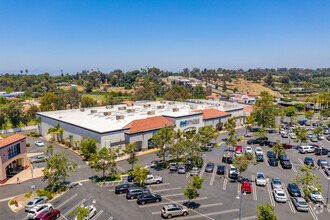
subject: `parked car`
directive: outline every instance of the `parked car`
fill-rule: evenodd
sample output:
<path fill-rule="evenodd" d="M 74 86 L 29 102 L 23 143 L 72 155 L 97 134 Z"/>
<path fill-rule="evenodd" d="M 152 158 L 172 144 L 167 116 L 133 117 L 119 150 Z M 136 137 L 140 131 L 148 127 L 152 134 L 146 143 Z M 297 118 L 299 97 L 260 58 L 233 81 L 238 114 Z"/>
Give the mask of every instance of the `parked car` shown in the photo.
<path fill-rule="evenodd" d="M 327 135 L 330 133 L 329 128 L 324 128 L 324 133 L 322 134 Z"/>
<path fill-rule="evenodd" d="M 291 139 L 296 139 L 297 137 L 295 133 L 291 132 L 290 131 L 289 135 Z"/>
<path fill-rule="evenodd" d="M 263 154 L 257 154 L 256 159 L 257 162 L 263 162 L 264 161 Z"/>
<path fill-rule="evenodd" d="M 150 193 L 148 189 L 147 188 L 137 187 L 132 187 L 128 189 L 126 193 L 126 198 L 128 199 L 132 199 L 136 198 L 141 195 L 144 194 Z"/>
<path fill-rule="evenodd" d="M 27 212 L 35 206 L 38 205 L 43 204 L 48 202 L 48 197 L 44 196 L 39 198 L 35 198 L 29 201 L 25 207 L 25 212 Z"/>
<path fill-rule="evenodd" d="M 82 219 L 83 220 L 88 220 L 92 219 L 97 212 L 97 210 L 93 205 L 89 205 L 89 206 L 84 207 L 88 209 L 88 216 Z M 75 220 L 77 220 L 77 217 L 75 217 Z"/>
<path fill-rule="evenodd" d="M 196 175 L 200 174 L 199 173 L 199 168 L 197 167 L 193 167 L 190 174 L 191 176 Z"/>
<path fill-rule="evenodd" d="M 277 202 L 281 202 L 286 203 L 287 199 L 286 195 L 283 189 L 274 189 L 273 193 L 274 195 L 275 201 Z"/>
<path fill-rule="evenodd" d="M 309 165 L 313 167 L 314 166 L 314 162 L 312 158 L 310 157 L 305 157 L 304 162 L 304 164 Z"/>
<path fill-rule="evenodd" d="M 309 138 L 311 142 L 317 142 L 318 140 L 316 136 L 315 135 L 311 135 Z"/>
<path fill-rule="evenodd" d="M 288 134 L 285 132 L 284 131 L 281 135 L 282 138 L 288 138 Z"/>
<path fill-rule="evenodd" d="M 238 177 L 238 170 L 235 166 L 231 165 L 229 170 L 228 177 L 232 179 L 237 179 Z"/>
<path fill-rule="evenodd" d="M 31 163 L 38 163 L 45 162 L 49 157 L 45 155 L 40 155 L 38 156 L 37 156 L 31 159 L 30 160 Z"/>
<path fill-rule="evenodd" d="M 313 122 L 312 125 L 314 127 L 318 127 L 318 123 L 317 122 Z"/>
<path fill-rule="evenodd" d="M 128 177 L 127 181 L 130 182 L 134 182 L 135 175 L 128 175 Z"/>
<path fill-rule="evenodd" d="M 284 160 L 284 159 L 280 161 L 280 165 L 281 164 L 283 169 L 291 169 L 292 167 L 292 162 L 291 164 L 290 160 Z"/>
<path fill-rule="evenodd" d="M 259 141 L 255 139 L 250 139 L 252 140 L 248 140 L 247 143 L 248 144 L 258 144 L 259 142 Z"/>
<path fill-rule="evenodd" d="M 291 149 L 292 147 L 292 145 L 286 143 L 282 143 L 282 147 L 285 149 Z"/>
<path fill-rule="evenodd" d="M 277 162 L 276 158 L 272 158 L 274 157 L 268 159 L 268 161 L 269 165 L 272 166 L 278 166 L 278 160 Z"/>
<path fill-rule="evenodd" d="M 236 150 L 237 151 L 238 151 L 242 152 L 243 150 L 241 145 L 237 145 Z"/>
<path fill-rule="evenodd" d="M 37 140 L 39 141 L 35 141 L 35 146 L 40 147 L 42 147 L 46 145 L 42 142 L 44 141 Z"/>
<path fill-rule="evenodd" d="M 282 189 L 282 184 L 280 179 L 278 178 L 272 178 L 271 185 L 273 190 L 274 189 Z"/>
<path fill-rule="evenodd" d="M 145 181 L 146 184 L 154 184 L 154 183 L 158 184 L 163 182 L 163 177 L 159 175 L 155 175 L 155 176 L 151 174 L 147 175 L 147 177 Z"/>
<path fill-rule="evenodd" d="M 256 155 L 263 154 L 263 151 L 261 147 L 256 147 L 255 154 Z"/>
<path fill-rule="evenodd" d="M 51 209 L 48 211 L 44 211 L 38 215 L 35 219 L 36 220 L 52 220 L 57 219 L 59 218 L 61 214 L 59 210 L 57 209 Z"/>
<path fill-rule="evenodd" d="M 177 171 L 178 169 L 178 165 L 179 167 L 178 163 L 171 163 L 169 167 L 170 171 Z"/>
<path fill-rule="evenodd" d="M 303 211 L 308 212 L 309 208 L 308 204 L 304 198 L 300 197 L 294 197 L 292 200 L 293 203 L 297 211 Z"/>
<path fill-rule="evenodd" d="M 274 152 L 272 151 L 267 151 L 267 157 L 270 158 L 276 158 L 276 156 Z"/>
<path fill-rule="evenodd" d="M 319 140 L 324 140 L 325 139 L 323 135 L 318 135 L 317 138 Z"/>
<path fill-rule="evenodd" d="M 303 146 L 298 146 L 298 151 L 303 154 L 307 153 L 311 153 L 315 151 L 314 148 L 314 146 L 310 145 L 301 145 Z"/>
<path fill-rule="evenodd" d="M 185 174 L 186 172 L 186 166 L 184 165 L 180 165 L 178 169 L 178 173 L 181 174 Z"/>
<path fill-rule="evenodd" d="M 321 202 L 323 200 L 323 196 L 322 195 L 317 188 L 316 188 L 312 186 L 308 186 L 309 193 L 308 196 L 312 201 L 317 202 Z"/>
<path fill-rule="evenodd" d="M 225 172 L 225 166 L 223 165 L 218 165 L 217 168 L 217 174 L 224 174 Z"/>
<path fill-rule="evenodd" d="M 205 172 L 213 172 L 214 168 L 214 163 L 210 162 L 208 162 L 205 168 Z"/>
<path fill-rule="evenodd" d="M 271 142 L 268 140 L 260 140 L 259 143 L 260 146 L 266 146 Z"/>
<path fill-rule="evenodd" d="M 318 147 L 320 148 L 315 148 L 314 153 L 317 155 L 322 155 L 320 154 L 324 155 L 327 155 L 329 151 L 329 150 L 323 147 Z"/>
<path fill-rule="evenodd" d="M 276 144 L 278 143 L 276 142 L 269 142 L 268 145 L 270 147 L 272 147 Z"/>
<path fill-rule="evenodd" d="M 305 124 L 306 126 L 310 126 L 312 124 L 308 121 L 306 121 Z"/>
<path fill-rule="evenodd" d="M 257 173 L 257 176 L 255 181 L 257 186 L 266 186 L 267 182 L 267 180 L 265 178 L 263 173 Z"/>
<path fill-rule="evenodd" d="M 294 183 L 289 183 L 287 187 L 288 191 L 291 196 L 297 197 L 301 197 L 301 192 L 298 186 L 299 185 L 297 185 Z"/>
<path fill-rule="evenodd" d="M 126 184 L 122 184 L 115 187 L 115 193 L 118 194 L 126 193 L 128 189 L 132 187 L 136 187 L 138 185 Z"/>
<path fill-rule="evenodd" d="M 248 146 L 249 147 L 246 147 L 245 153 L 248 154 L 252 154 L 252 148 Z"/>
<path fill-rule="evenodd" d="M 241 157 L 242 156 L 242 152 L 240 151 L 236 151 L 235 153 L 235 157 Z"/>
<path fill-rule="evenodd" d="M 179 215 L 187 216 L 189 213 L 189 209 L 187 207 L 176 204 L 169 204 L 171 205 L 167 205 L 162 208 L 161 213 L 162 217 L 170 219 L 171 218 L 174 216 L 181 216 Z"/>
<path fill-rule="evenodd" d="M 278 158 L 280 161 L 283 160 L 289 160 L 289 157 L 285 154 L 280 154 L 279 153 Z"/>
<path fill-rule="evenodd" d="M 137 204 L 142 205 L 147 204 L 145 203 L 159 202 L 163 199 L 162 198 L 161 196 L 157 194 L 153 194 L 149 193 L 149 194 L 140 195 L 137 199 Z"/>
<path fill-rule="evenodd" d="M 242 182 L 241 189 L 241 191 L 249 194 L 252 192 L 251 187 L 251 183 L 247 181 L 243 181 L 245 182 Z"/>
<path fill-rule="evenodd" d="M 40 204 L 35 206 L 28 211 L 27 219 L 34 219 L 40 214 L 44 211 L 50 211 L 48 210 L 53 209 L 53 206 L 52 205 L 48 203 L 43 203 L 45 204 Z"/>
<path fill-rule="evenodd" d="M 330 176 L 330 168 L 328 167 L 324 169 L 325 174 L 328 176 Z"/>

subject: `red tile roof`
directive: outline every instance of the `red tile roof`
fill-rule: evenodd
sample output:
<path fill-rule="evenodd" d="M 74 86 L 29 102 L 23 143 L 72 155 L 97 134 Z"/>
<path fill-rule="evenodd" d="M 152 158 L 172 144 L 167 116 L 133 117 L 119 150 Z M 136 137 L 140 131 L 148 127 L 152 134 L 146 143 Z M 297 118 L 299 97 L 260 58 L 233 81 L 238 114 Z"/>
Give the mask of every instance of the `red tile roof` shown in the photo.
<path fill-rule="evenodd" d="M 242 95 L 235 95 L 235 98 L 242 98 Z"/>
<path fill-rule="evenodd" d="M 251 108 L 245 107 L 244 106 L 243 110 L 249 113 L 252 113 L 253 110 Z"/>
<path fill-rule="evenodd" d="M 7 100 L 10 101 L 17 101 L 19 99 L 15 97 L 7 97 Z"/>
<path fill-rule="evenodd" d="M 231 114 L 226 112 L 215 109 L 206 109 L 202 110 L 195 110 L 195 112 L 199 112 L 203 113 L 203 119 L 207 119 L 214 118 L 222 117 L 224 116 L 231 115 Z"/>
<path fill-rule="evenodd" d="M 174 124 L 165 118 L 166 117 L 160 116 L 153 116 L 155 117 L 151 117 L 143 119 L 135 120 L 131 122 L 122 128 L 131 128 L 125 132 L 131 133 L 134 133 L 142 131 L 150 130 L 164 127 L 169 126 Z"/>
<path fill-rule="evenodd" d="M 136 102 L 132 101 L 127 100 L 127 101 L 120 102 L 123 104 L 134 104 Z"/>
<path fill-rule="evenodd" d="M 0 140 L 0 148 L 4 147 L 10 144 L 20 140 L 26 137 L 25 135 L 19 134 L 15 134 L 13 135 Z"/>
<path fill-rule="evenodd" d="M 218 98 L 214 95 L 210 95 L 205 98 Z"/>

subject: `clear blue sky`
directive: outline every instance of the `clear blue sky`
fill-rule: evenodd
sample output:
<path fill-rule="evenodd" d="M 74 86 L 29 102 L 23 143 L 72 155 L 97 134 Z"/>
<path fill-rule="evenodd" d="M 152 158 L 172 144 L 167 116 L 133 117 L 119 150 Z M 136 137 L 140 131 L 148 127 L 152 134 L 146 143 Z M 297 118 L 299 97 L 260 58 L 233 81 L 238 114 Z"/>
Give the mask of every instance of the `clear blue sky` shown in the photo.
<path fill-rule="evenodd" d="M 31 73 L 47 73 L 58 74 L 62 68 L 64 73 L 74 73 L 83 69 L 99 69 L 106 72 L 119 68 L 125 70 L 139 69 L 146 66 L 155 67 L 172 71 L 179 71 L 186 67 L 240 69 L 274 67 L 302 67 L 307 68 L 330 67 L 330 1 L 324 0 L 202 0 L 197 1 L 193 0 L 136 0 L 132 1 L 124 0 L 20 0 L 0 0 L 0 73 L 18 73 L 20 69 L 29 69 Z"/>

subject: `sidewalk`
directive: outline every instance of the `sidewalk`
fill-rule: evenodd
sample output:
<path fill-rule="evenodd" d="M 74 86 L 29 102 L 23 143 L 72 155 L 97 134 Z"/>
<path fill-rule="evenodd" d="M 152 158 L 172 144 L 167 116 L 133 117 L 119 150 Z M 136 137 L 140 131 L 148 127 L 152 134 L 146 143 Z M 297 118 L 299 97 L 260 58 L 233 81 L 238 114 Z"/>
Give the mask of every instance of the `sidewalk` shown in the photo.
<path fill-rule="evenodd" d="M 139 156 L 151 153 L 152 153 L 160 150 L 158 149 L 152 149 L 147 151 L 141 152 L 137 152 L 136 155 Z M 126 160 L 131 156 L 127 155 L 124 155 L 126 156 L 119 157 L 116 159 L 116 163 L 117 162 L 121 161 Z"/>
<path fill-rule="evenodd" d="M 11 178 L 5 183 L 4 184 L 0 184 L 0 187 L 3 186 L 11 184 L 17 184 L 17 179 L 18 177 L 21 183 L 32 179 L 31 169 L 29 166 L 29 168 L 20 172 Z M 33 169 L 33 179 L 39 178 L 44 176 L 43 175 L 42 168 L 37 168 Z"/>

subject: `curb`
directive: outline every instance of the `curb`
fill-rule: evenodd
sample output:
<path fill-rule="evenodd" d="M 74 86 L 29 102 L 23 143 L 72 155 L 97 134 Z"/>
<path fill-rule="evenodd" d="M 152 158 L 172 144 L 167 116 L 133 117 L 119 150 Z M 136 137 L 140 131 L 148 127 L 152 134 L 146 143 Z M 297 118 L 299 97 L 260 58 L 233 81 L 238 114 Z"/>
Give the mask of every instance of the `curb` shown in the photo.
<path fill-rule="evenodd" d="M 20 183 L 21 183 L 35 179 L 42 178 L 44 177 L 42 175 L 41 177 L 37 177 L 24 180 L 25 181 L 20 181 Z M 0 185 L 0 187 L 6 186 L 9 185 L 20 185 L 16 183 L 7 183 L 9 184 Z"/>

